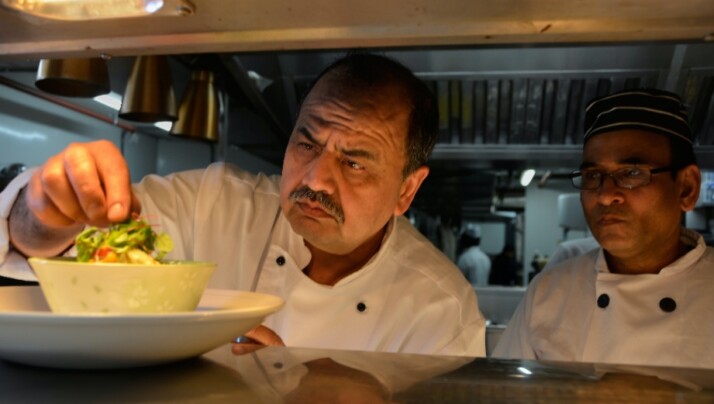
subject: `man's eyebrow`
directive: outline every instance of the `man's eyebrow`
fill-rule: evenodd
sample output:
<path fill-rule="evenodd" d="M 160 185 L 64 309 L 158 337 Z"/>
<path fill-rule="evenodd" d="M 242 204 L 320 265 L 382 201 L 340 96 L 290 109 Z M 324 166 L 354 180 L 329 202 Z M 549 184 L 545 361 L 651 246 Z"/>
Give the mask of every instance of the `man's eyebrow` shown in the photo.
<path fill-rule="evenodd" d="M 340 152 L 346 156 L 351 157 L 360 158 L 364 158 L 372 161 L 376 161 L 377 159 L 375 154 L 367 150 L 363 149 L 340 149 Z M 302 125 L 297 130 L 300 134 L 307 138 L 308 141 L 317 145 L 321 145 L 315 138 L 310 131 L 306 126 Z"/>
<path fill-rule="evenodd" d="M 367 150 L 361 149 L 341 149 L 340 152 L 346 156 L 351 157 L 364 158 L 372 161 L 376 161 L 376 156 L 371 152 Z"/>
<path fill-rule="evenodd" d="M 306 137 L 309 142 L 316 144 L 320 144 L 315 138 L 310 131 L 306 126 L 303 125 L 298 128 L 298 132 L 305 137 Z"/>

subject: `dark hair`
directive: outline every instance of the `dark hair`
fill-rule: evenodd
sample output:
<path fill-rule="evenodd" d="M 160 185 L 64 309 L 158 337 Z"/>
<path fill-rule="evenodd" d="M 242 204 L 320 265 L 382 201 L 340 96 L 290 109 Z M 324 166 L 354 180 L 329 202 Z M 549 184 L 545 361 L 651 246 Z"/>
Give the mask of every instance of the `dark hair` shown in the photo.
<path fill-rule="evenodd" d="M 479 246 L 481 241 L 481 237 L 475 237 L 471 236 L 468 234 L 464 233 L 461 237 L 460 242 L 462 250 L 464 250 L 470 247 L 475 246 Z"/>
<path fill-rule="evenodd" d="M 435 145 L 438 133 L 438 107 L 436 98 L 423 81 L 419 79 L 407 68 L 398 62 L 384 56 L 360 52 L 351 52 L 337 60 L 322 71 L 308 86 L 302 98 L 303 101 L 318 81 L 329 73 L 338 78 L 351 88 L 359 89 L 363 91 L 376 86 L 391 85 L 395 84 L 404 89 L 408 98 L 405 101 L 411 109 L 406 144 L 407 161 L 402 174 L 407 176 L 426 163 Z"/>
<path fill-rule="evenodd" d="M 698 165 L 696 159 L 692 145 L 685 141 L 683 141 L 673 137 L 668 137 L 669 139 L 671 158 L 670 165 L 676 169 L 672 171 L 672 178 L 676 180 L 677 172 L 681 169 L 691 165 Z"/>

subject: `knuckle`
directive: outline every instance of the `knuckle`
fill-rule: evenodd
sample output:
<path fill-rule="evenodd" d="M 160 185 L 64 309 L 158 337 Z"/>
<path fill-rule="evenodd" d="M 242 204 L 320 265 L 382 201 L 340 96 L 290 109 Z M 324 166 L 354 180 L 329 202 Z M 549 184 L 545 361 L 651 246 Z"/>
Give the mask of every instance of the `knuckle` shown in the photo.
<path fill-rule="evenodd" d="M 74 148 L 66 151 L 64 155 L 64 164 L 72 173 L 88 175 L 93 171 L 94 164 L 91 157 L 84 148 Z"/>
<path fill-rule="evenodd" d="M 90 143 L 88 146 L 94 154 L 101 154 L 105 156 L 111 157 L 115 155 L 120 155 L 121 153 L 115 144 L 108 140 L 104 139 Z"/>
<path fill-rule="evenodd" d="M 87 150 L 86 146 L 83 144 L 74 142 L 76 143 L 70 143 L 61 154 L 61 156 L 66 163 L 74 163 L 82 160 L 86 160 Z"/>
<path fill-rule="evenodd" d="M 46 166 L 40 174 L 40 181 L 44 188 L 55 189 L 59 188 L 66 183 L 66 177 L 64 171 L 59 167 L 53 165 L 51 166 Z"/>
<path fill-rule="evenodd" d="M 98 146 L 103 147 L 108 147 L 115 148 L 116 150 L 116 146 L 111 142 L 105 139 L 102 139 L 95 142 Z"/>

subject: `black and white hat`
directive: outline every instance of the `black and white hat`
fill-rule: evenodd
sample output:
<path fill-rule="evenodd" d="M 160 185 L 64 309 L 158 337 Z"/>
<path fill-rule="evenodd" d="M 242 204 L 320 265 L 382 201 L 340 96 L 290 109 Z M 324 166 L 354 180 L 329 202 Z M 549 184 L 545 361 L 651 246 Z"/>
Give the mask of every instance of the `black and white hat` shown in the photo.
<path fill-rule="evenodd" d="M 597 134 L 626 129 L 638 129 L 662 134 L 685 141 L 691 145 L 693 141 L 686 110 L 678 95 L 665 91 L 653 89 L 632 89 L 623 91 L 592 100 L 586 108 L 584 142 Z"/>

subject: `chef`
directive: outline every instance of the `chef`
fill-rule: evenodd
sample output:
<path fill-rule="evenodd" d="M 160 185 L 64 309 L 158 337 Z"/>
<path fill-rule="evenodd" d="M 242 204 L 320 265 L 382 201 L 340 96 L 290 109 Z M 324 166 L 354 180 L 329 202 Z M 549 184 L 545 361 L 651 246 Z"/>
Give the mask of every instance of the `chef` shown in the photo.
<path fill-rule="evenodd" d="M 132 188 L 126 162 L 117 148 L 107 141 L 73 145 L 11 183 L 0 199 L 0 274 L 26 271 L 25 255 L 51 256 L 62 253 L 85 225 L 102 225 L 125 219 L 131 211 L 139 211 L 175 240 L 171 258 L 217 262 L 217 268 L 209 287 L 259 291 L 283 297 L 285 307 L 247 335 L 253 343 L 269 345 L 474 356 L 485 355 L 485 320 L 478 310 L 475 293 L 456 267 L 403 217 L 429 170 L 425 163 L 435 143 L 438 124 L 436 103 L 428 88 L 405 67 L 383 56 L 352 53 L 329 66 L 319 77 L 304 99 L 285 153 L 282 176 L 253 175 L 228 164 L 216 163 L 206 169 L 179 173 L 165 177 L 149 176 Z"/>
<path fill-rule="evenodd" d="M 475 286 L 487 286 L 491 267 L 491 261 L 487 254 L 482 251 L 479 246 L 481 239 L 481 227 L 474 223 L 467 223 L 465 227 L 460 240 L 463 250 L 457 261 L 457 265 L 461 270 L 468 281 Z"/>
<path fill-rule="evenodd" d="M 683 212 L 693 210 L 699 195 L 701 176 L 694 155 L 690 130 L 685 109 L 677 95 L 663 91 L 636 88 L 590 101 L 586 111 L 582 164 L 571 176 L 574 186 L 580 189 L 581 202 L 589 228 L 601 247 L 555 266 L 535 278 L 494 351 L 496 357 L 683 367 L 714 368 L 714 249 L 706 246 L 701 235 L 682 227 Z"/>

